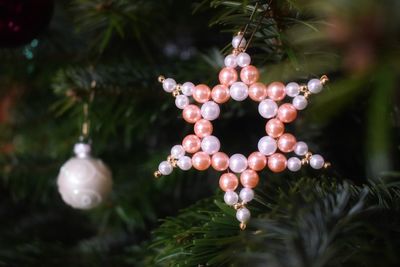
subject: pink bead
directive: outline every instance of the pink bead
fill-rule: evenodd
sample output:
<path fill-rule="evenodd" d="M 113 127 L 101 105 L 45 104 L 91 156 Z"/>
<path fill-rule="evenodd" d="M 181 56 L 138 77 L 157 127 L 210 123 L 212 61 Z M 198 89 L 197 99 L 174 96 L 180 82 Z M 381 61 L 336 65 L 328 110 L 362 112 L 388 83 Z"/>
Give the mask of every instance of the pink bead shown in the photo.
<path fill-rule="evenodd" d="M 248 167 L 256 171 L 260 171 L 264 169 L 267 163 L 267 158 L 260 152 L 253 152 L 248 158 Z"/>
<path fill-rule="evenodd" d="M 213 155 L 211 160 L 211 164 L 214 169 L 218 171 L 222 171 L 226 170 L 229 166 L 229 158 L 225 153 L 221 152 L 218 152 Z"/>
<path fill-rule="evenodd" d="M 285 98 L 286 93 L 285 92 L 285 86 L 283 83 L 279 82 L 273 82 L 267 86 L 267 94 L 269 98 L 275 101 L 279 101 Z"/>
<path fill-rule="evenodd" d="M 243 82 L 248 85 L 252 84 L 258 81 L 259 77 L 259 72 L 257 68 L 251 65 L 250 65 L 243 68 L 242 69 L 240 73 L 240 78 L 242 81 Z"/>
<path fill-rule="evenodd" d="M 203 103 L 207 102 L 210 98 L 211 94 L 211 90 L 210 89 L 207 85 L 201 84 L 199 84 L 194 88 L 193 93 L 192 95 L 194 100 L 199 103 Z"/>
<path fill-rule="evenodd" d="M 238 179 L 235 174 L 231 173 L 225 173 L 220 176 L 219 184 L 220 188 L 224 191 L 235 190 L 239 184 Z"/>
<path fill-rule="evenodd" d="M 230 68 L 226 67 L 222 69 L 219 74 L 219 80 L 222 85 L 230 86 L 231 85 L 235 82 L 237 81 L 238 77 L 237 71 L 233 68 Z"/>
<path fill-rule="evenodd" d="M 260 102 L 261 101 L 265 99 L 267 94 L 267 90 L 266 86 L 262 83 L 253 83 L 249 88 L 249 96 L 252 100 Z"/>
<path fill-rule="evenodd" d="M 286 134 L 281 135 L 278 140 L 278 148 L 283 152 L 287 153 L 293 151 L 294 147 L 296 143 L 296 139 L 293 135 L 289 133 L 284 133 Z"/>
<path fill-rule="evenodd" d="M 214 101 L 215 102 L 221 104 L 227 102 L 229 99 L 230 98 L 229 89 L 227 86 L 223 85 L 217 85 L 212 89 L 211 96 Z"/>
<path fill-rule="evenodd" d="M 276 173 L 281 172 L 286 169 L 287 164 L 287 160 L 285 156 L 283 154 L 279 153 L 275 153 L 268 158 L 268 166 L 270 170 Z"/>
<path fill-rule="evenodd" d="M 245 170 L 240 176 L 240 181 L 243 187 L 252 188 L 256 187 L 259 181 L 259 176 L 256 171 L 247 169 L 249 170 Z"/>
<path fill-rule="evenodd" d="M 211 122 L 207 120 L 203 119 L 197 121 L 194 126 L 194 131 L 197 136 L 201 138 L 211 135 L 213 130 L 213 126 Z"/>
<path fill-rule="evenodd" d="M 203 152 L 196 152 L 192 157 L 192 164 L 195 169 L 202 171 L 208 169 L 211 163 L 211 161 L 210 157 L 207 153 Z"/>
<path fill-rule="evenodd" d="M 187 106 L 183 109 L 183 113 L 182 113 L 184 120 L 188 122 L 189 123 L 194 123 L 198 121 L 201 117 L 201 112 L 199 107 L 195 105 L 192 104 Z"/>
<path fill-rule="evenodd" d="M 182 144 L 183 147 L 185 151 L 189 153 L 193 153 L 197 152 L 200 148 L 201 146 L 201 142 L 200 138 L 195 135 L 191 134 L 193 135 L 188 135 L 183 139 Z"/>
<path fill-rule="evenodd" d="M 297 116 L 297 111 L 295 107 L 291 104 L 287 103 L 285 103 L 278 108 L 278 112 L 277 117 L 283 122 L 287 123 L 291 122 L 295 120 Z"/>
<path fill-rule="evenodd" d="M 276 138 L 280 136 L 284 133 L 285 128 L 283 123 L 280 120 L 276 119 L 270 119 L 266 124 L 265 130 L 266 128 L 266 133 L 270 136 L 274 138 Z"/>

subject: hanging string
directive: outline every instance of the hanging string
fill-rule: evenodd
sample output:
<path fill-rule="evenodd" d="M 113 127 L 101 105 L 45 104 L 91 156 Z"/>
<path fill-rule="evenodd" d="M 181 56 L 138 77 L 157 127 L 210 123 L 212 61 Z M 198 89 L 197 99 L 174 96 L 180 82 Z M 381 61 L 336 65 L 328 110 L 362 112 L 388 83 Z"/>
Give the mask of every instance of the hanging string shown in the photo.
<path fill-rule="evenodd" d="M 245 48 L 244 46 L 243 52 L 245 52 L 249 46 L 256 32 L 257 32 L 261 25 L 264 18 L 267 17 L 268 14 L 271 9 L 271 5 L 273 0 L 270 0 L 267 4 L 267 8 L 258 21 L 256 26 L 252 32 L 247 42 Z M 251 14 L 248 22 L 245 26 L 243 31 L 239 32 L 240 35 L 241 33 L 241 38 L 239 42 L 239 47 L 245 35 L 250 24 L 252 23 L 255 16 L 255 14 L 260 4 L 258 1 L 255 5 L 253 10 Z"/>
<path fill-rule="evenodd" d="M 96 81 L 94 79 L 91 83 L 91 87 L 88 99 L 83 104 L 83 120 L 81 128 L 81 138 L 80 136 L 81 141 L 88 141 L 90 134 L 90 116 L 89 112 L 90 110 L 90 106 L 94 100 L 95 94 Z"/>

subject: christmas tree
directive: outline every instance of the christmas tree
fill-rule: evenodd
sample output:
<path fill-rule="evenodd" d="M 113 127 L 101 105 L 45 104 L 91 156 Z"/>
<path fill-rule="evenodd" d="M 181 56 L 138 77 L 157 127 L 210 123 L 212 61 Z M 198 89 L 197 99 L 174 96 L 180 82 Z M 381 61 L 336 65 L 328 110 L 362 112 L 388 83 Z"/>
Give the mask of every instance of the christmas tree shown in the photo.
<path fill-rule="evenodd" d="M 0 2 L 0 126 L 0 158 L 1 162 L 0 197 L 0 266 L 269 266 L 273 267 L 316 266 L 398 266 L 400 261 L 400 92 L 398 88 L 400 68 L 400 2 L 395 0 L 376 1 L 370 0 L 338 1 L 331 0 L 237 1 L 210 0 L 198 1 L 169 1 L 77 0 L 69 1 L 30 0 Z M 252 62 L 260 71 L 259 81 L 266 84 L 276 81 L 305 83 L 326 74 L 330 80 L 321 93 L 309 99 L 308 107 L 288 126 L 298 139 L 306 141 L 312 150 L 322 154 L 332 164 L 328 170 L 314 170 L 306 166 L 298 172 L 261 172 L 255 198 L 248 206 L 253 215 L 245 230 L 241 230 L 233 209 L 224 203 L 216 172 L 180 171 L 155 179 L 153 173 L 172 147 L 194 129 L 182 120 L 171 96 L 166 94 L 157 80 L 160 74 L 185 82 L 216 84 L 232 39 L 247 23 L 247 33 L 254 34 L 247 50 L 252 56 Z M 84 210 L 74 208 L 64 202 L 56 182 L 62 165 L 73 155 L 73 146 L 80 141 L 90 141 L 93 156 L 105 162 L 112 172 L 113 186 L 110 195 L 96 208 Z M 224 106 L 214 130 L 227 153 L 250 153 L 265 133 L 265 121 L 259 116 L 256 103 L 249 102 L 232 102 Z"/>

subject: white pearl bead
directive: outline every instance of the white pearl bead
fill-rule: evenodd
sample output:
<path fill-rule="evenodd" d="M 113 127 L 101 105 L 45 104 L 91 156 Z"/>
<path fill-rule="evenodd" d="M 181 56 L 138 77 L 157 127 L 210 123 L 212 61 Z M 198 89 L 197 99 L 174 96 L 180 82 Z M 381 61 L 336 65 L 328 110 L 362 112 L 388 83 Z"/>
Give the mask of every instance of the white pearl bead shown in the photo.
<path fill-rule="evenodd" d="M 209 102 L 204 103 L 201 108 L 201 114 L 204 119 L 211 121 L 216 119 L 219 117 L 220 111 L 219 105 L 212 101 L 207 101 Z"/>
<path fill-rule="evenodd" d="M 308 104 L 308 103 L 307 99 L 303 96 L 301 95 L 297 95 L 299 96 L 294 97 L 292 101 L 293 106 L 298 110 L 302 110 L 306 108 Z"/>
<path fill-rule="evenodd" d="M 168 78 L 164 80 L 162 85 L 164 90 L 165 90 L 165 91 L 170 93 L 171 92 L 175 89 L 176 85 L 176 81 L 174 79 Z"/>
<path fill-rule="evenodd" d="M 229 167 L 233 172 L 238 173 L 242 173 L 247 167 L 247 159 L 244 155 L 240 154 L 235 154 L 231 156 L 229 160 Z"/>
<path fill-rule="evenodd" d="M 300 89 L 299 84 L 295 83 L 296 82 L 292 82 L 288 84 L 287 84 L 285 88 L 285 91 L 288 96 L 293 97 L 297 96 L 300 92 Z"/>
<path fill-rule="evenodd" d="M 236 217 L 238 221 L 245 223 L 246 222 L 250 219 L 250 212 L 247 208 L 243 207 L 243 208 L 238 209 L 236 213 Z"/>
<path fill-rule="evenodd" d="M 265 99 L 259 103 L 258 110 L 261 116 L 268 119 L 273 117 L 276 116 L 278 110 L 278 106 L 275 101 L 274 101 L 270 99 Z"/>
<path fill-rule="evenodd" d="M 237 59 L 235 55 L 231 54 L 227 56 L 226 56 L 224 60 L 224 63 L 226 67 L 231 68 L 235 68 L 237 65 Z"/>
<path fill-rule="evenodd" d="M 241 200 L 244 202 L 242 203 L 247 203 L 251 201 L 252 199 L 253 201 L 254 195 L 254 191 L 250 188 L 242 188 L 239 195 Z"/>
<path fill-rule="evenodd" d="M 74 151 L 75 155 L 79 158 L 82 158 L 89 157 L 91 152 L 91 146 L 89 144 L 83 143 L 76 143 L 74 146 Z"/>
<path fill-rule="evenodd" d="M 175 103 L 176 107 L 180 109 L 184 109 L 189 103 L 189 98 L 185 95 L 178 95 L 175 99 Z"/>
<path fill-rule="evenodd" d="M 261 138 L 258 143 L 258 150 L 263 154 L 267 156 L 272 155 L 277 149 L 277 143 L 275 139 L 269 136 L 265 136 Z"/>
<path fill-rule="evenodd" d="M 295 157 L 290 157 L 292 158 L 289 158 L 287 162 L 287 166 L 290 171 L 295 172 L 301 169 L 301 160 L 299 158 Z"/>
<path fill-rule="evenodd" d="M 251 59 L 249 55 L 250 54 L 248 54 L 244 52 L 243 52 L 239 54 L 236 59 L 237 63 L 240 67 L 245 67 L 249 65 L 250 65 L 251 61 Z"/>
<path fill-rule="evenodd" d="M 236 35 L 238 36 L 234 36 L 232 40 L 232 44 L 233 48 L 239 48 L 237 47 L 244 48 L 246 44 L 246 39 L 241 35 Z"/>
<path fill-rule="evenodd" d="M 227 191 L 226 191 L 224 195 L 224 200 L 227 205 L 231 206 L 235 205 L 238 201 L 239 198 L 237 193 L 231 190 Z"/>
<path fill-rule="evenodd" d="M 294 147 L 294 151 L 296 155 L 303 156 L 308 152 L 308 145 L 304 142 L 300 141 L 296 143 Z"/>
<path fill-rule="evenodd" d="M 177 163 L 178 167 L 182 170 L 186 171 L 190 169 L 191 169 L 192 165 L 192 161 L 190 157 L 186 156 L 181 156 L 183 157 L 180 157 Z"/>
<path fill-rule="evenodd" d="M 183 94 L 187 96 L 191 96 L 193 92 L 195 85 L 193 83 L 189 82 L 185 82 L 181 87 L 181 90 Z"/>
<path fill-rule="evenodd" d="M 171 156 L 176 159 L 178 159 L 185 155 L 185 151 L 182 145 L 176 145 L 171 148 Z"/>
<path fill-rule="evenodd" d="M 167 161 L 164 161 L 160 163 L 158 169 L 162 175 L 168 175 L 172 173 L 173 168 L 171 164 Z"/>
<path fill-rule="evenodd" d="M 237 101 L 241 101 L 245 100 L 248 96 L 248 87 L 245 83 L 241 82 L 236 82 L 232 84 L 230 88 L 230 92 L 231 98 Z"/>
<path fill-rule="evenodd" d="M 201 147 L 202 151 L 203 151 L 210 155 L 214 154 L 219 151 L 220 147 L 220 142 L 217 137 L 210 135 L 211 136 L 206 136 L 202 139 L 201 143 Z"/>
<path fill-rule="evenodd" d="M 109 194 L 112 188 L 112 176 L 110 171 L 102 161 L 89 156 L 84 158 L 74 157 L 68 160 L 61 168 L 57 180 L 58 190 L 61 195 L 64 202 L 73 207 L 79 209 L 90 209 L 100 204 Z"/>
<path fill-rule="evenodd" d="M 308 89 L 310 92 L 315 94 L 321 92 L 323 88 L 323 86 L 320 80 L 318 79 L 311 79 L 308 83 L 307 85 Z"/>
<path fill-rule="evenodd" d="M 315 169 L 321 169 L 324 165 L 324 160 L 322 156 L 318 154 L 314 154 L 316 155 L 312 155 L 310 159 L 310 166 Z"/>

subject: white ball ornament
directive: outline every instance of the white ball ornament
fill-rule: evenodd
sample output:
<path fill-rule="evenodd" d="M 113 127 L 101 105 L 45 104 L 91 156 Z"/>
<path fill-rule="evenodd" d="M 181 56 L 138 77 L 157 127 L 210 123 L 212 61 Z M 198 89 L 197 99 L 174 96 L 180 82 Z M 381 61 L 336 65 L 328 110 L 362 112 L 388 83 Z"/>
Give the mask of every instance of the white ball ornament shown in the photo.
<path fill-rule="evenodd" d="M 91 209 L 101 204 L 111 191 L 112 187 L 112 174 L 106 165 L 99 159 L 93 158 L 90 154 L 90 145 L 82 143 L 77 143 L 74 148 L 75 156 L 68 160 L 61 168 L 57 180 L 58 190 L 64 202 L 76 209 Z"/>

